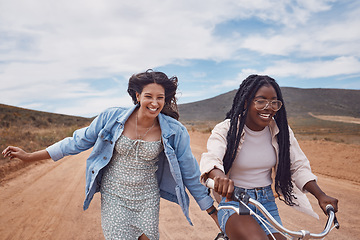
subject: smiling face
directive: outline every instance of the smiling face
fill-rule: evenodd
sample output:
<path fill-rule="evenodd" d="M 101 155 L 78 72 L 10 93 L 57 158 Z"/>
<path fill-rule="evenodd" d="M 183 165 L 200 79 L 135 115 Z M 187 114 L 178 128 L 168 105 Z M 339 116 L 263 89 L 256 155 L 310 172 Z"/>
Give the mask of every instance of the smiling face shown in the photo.
<path fill-rule="evenodd" d="M 156 118 L 163 108 L 165 104 L 165 89 L 160 85 L 155 83 L 151 83 L 151 84 L 146 85 L 143 89 L 141 93 L 136 93 L 136 96 L 137 100 L 140 104 L 139 113 L 145 117 L 152 118 Z"/>
<path fill-rule="evenodd" d="M 269 106 L 262 110 L 256 110 L 254 100 L 261 99 L 265 99 L 270 101 L 275 100 L 277 100 L 277 95 L 275 89 L 270 85 L 265 85 L 261 87 L 260 87 L 258 91 L 257 91 L 253 100 L 250 104 L 249 106 L 248 113 L 246 120 L 246 124 L 251 130 L 255 131 L 259 131 L 263 130 L 266 126 L 268 126 L 272 118 L 276 113 L 273 109 Z"/>

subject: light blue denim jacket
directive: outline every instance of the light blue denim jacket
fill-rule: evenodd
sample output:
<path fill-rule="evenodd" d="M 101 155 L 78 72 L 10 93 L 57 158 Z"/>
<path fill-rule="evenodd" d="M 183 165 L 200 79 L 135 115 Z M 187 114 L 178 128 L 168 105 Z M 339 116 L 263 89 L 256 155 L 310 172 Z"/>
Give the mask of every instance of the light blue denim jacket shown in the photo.
<path fill-rule="evenodd" d="M 188 221 L 192 225 L 189 215 L 189 198 L 185 190 L 185 185 L 202 210 L 206 210 L 212 206 L 213 200 L 209 195 L 208 189 L 199 182 L 200 173 L 198 164 L 191 151 L 190 146 L 190 139 L 186 128 L 178 121 L 170 117 L 160 113 L 158 119 L 160 124 L 162 141 L 165 149 L 160 153 L 159 157 L 157 175 L 160 192 L 160 196 L 168 200 L 179 204 Z M 89 126 L 75 131 L 72 137 L 66 138 L 50 146 L 46 149 L 54 161 L 56 161 L 68 155 L 74 155 L 93 147 L 93 149 L 87 161 L 86 172 L 86 196 L 83 207 L 86 211 L 91 201 L 94 194 L 100 190 L 100 186 L 103 173 L 102 169 L 109 163 L 113 153 L 115 142 L 123 132 L 125 123 L 137 106 L 129 108 L 110 108 L 98 115 Z"/>

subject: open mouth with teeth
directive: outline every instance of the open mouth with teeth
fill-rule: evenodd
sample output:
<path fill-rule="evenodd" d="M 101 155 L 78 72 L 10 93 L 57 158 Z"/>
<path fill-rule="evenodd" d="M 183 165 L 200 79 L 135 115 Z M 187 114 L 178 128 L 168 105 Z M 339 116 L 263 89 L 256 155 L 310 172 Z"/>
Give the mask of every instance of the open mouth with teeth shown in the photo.
<path fill-rule="evenodd" d="M 267 120 L 271 119 L 272 115 L 270 113 L 264 114 L 266 113 L 259 113 L 259 115 L 262 119 Z"/>
<path fill-rule="evenodd" d="M 155 108 L 147 107 L 147 110 L 148 108 L 151 112 L 155 112 L 159 109 L 157 108 Z"/>

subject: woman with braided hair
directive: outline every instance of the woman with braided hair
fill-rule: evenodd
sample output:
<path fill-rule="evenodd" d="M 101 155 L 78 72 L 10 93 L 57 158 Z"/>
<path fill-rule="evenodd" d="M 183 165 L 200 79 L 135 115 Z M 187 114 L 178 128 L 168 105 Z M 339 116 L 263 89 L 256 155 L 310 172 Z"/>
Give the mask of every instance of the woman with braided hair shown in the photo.
<path fill-rule="evenodd" d="M 214 194 L 219 197 L 219 206 L 230 205 L 238 207 L 240 203 L 230 200 L 235 186 L 242 188 L 254 199 L 262 203 L 277 221 L 281 223 L 273 192 L 271 187 L 272 183 L 276 192 L 286 204 L 317 217 L 304 193 L 309 192 L 316 197 L 321 208 L 326 213 L 326 204 L 332 204 L 337 212 L 337 200 L 325 194 L 316 183 L 317 177 L 311 172 L 310 163 L 300 148 L 294 134 L 288 125 L 285 106 L 280 88 L 274 79 L 268 76 L 250 75 L 241 84 L 234 98 L 231 110 L 227 114 L 225 120 L 215 126 L 207 144 L 208 151 L 202 154 L 200 165 L 201 175 L 201 180 L 205 182 L 208 177 L 214 179 Z M 239 215 L 229 209 L 220 209 L 217 214 L 221 230 L 231 239 L 271 239 L 270 232 L 278 239 L 286 239 L 273 228 L 268 229 L 256 219 L 249 215 Z"/>

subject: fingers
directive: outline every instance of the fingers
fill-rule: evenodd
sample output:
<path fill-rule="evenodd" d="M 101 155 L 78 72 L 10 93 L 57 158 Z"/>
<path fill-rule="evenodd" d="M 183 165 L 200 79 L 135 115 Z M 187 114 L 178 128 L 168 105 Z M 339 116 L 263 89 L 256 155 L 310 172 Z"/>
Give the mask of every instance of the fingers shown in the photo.
<path fill-rule="evenodd" d="M 338 210 L 338 200 L 334 198 L 331 202 L 330 204 L 334 207 L 335 214 Z"/>
<path fill-rule="evenodd" d="M 326 215 L 327 215 L 326 205 L 327 206 L 329 204 L 333 206 L 335 213 L 338 211 L 338 199 L 325 195 L 327 196 L 320 202 L 319 201 L 320 206 Z"/>
<path fill-rule="evenodd" d="M 232 199 L 232 195 L 234 190 L 234 184 L 232 180 L 227 178 L 215 177 L 214 180 L 214 190 L 223 197 L 227 197 L 227 201 L 229 201 Z"/>
<path fill-rule="evenodd" d="M 336 203 L 334 207 L 335 212 L 338 212 L 338 205 L 336 200 Z"/>
<path fill-rule="evenodd" d="M 233 181 L 231 180 L 229 180 L 233 183 L 230 185 L 229 186 L 228 191 L 226 195 L 227 200 L 232 200 L 232 197 L 234 189 Z"/>
<path fill-rule="evenodd" d="M 5 148 L 2 152 L 3 155 L 5 155 L 8 151 L 10 147 L 11 146 L 9 146 Z"/>
<path fill-rule="evenodd" d="M 17 154 L 16 153 L 18 152 L 18 148 L 13 146 L 8 146 L 8 147 L 4 149 L 2 153 L 4 157 L 4 158 L 9 157 L 11 159 L 15 158 Z"/>
<path fill-rule="evenodd" d="M 331 198 L 330 200 L 324 203 L 323 203 L 322 207 L 326 215 L 327 213 L 326 206 L 330 204 L 331 205 L 333 206 L 335 214 L 338 210 L 338 200 L 334 198 Z"/>
<path fill-rule="evenodd" d="M 12 147 L 10 146 L 6 147 L 2 152 L 2 153 L 4 157 L 8 157 L 11 152 L 10 148 Z"/>

